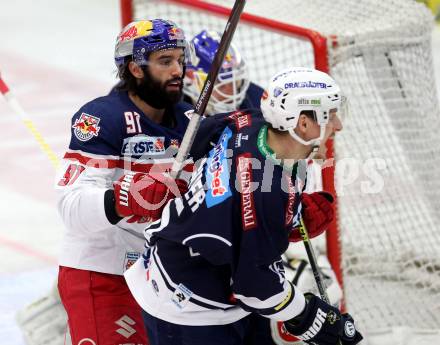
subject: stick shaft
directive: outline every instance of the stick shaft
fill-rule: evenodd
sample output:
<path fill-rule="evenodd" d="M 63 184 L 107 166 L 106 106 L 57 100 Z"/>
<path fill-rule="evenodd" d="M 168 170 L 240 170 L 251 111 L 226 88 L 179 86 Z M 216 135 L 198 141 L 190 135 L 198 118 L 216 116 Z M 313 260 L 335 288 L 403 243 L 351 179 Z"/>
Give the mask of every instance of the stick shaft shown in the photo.
<path fill-rule="evenodd" d="M 9 105 L 13 110 L 21 119 L 28 130 L 32 135 L 38 144 L 40 148 L 46 155 L 49 159 L 54 168 L 58 168 L 59 164 L 59 160 L 54 152 L 51 148 L 47 143 L 42 135 L 38 130 L 33 122 L 21 106 L 17 99 L 13 95 L 8 86 L 0 76 L 0 93 L 2 94 Z"/>
<path fill-rule="evenodd" d="M 299 229 L 300 233 L 308 258 L 318 289 L 321 299 L 325 302 L 329 304 L 330 303 L 326 289 L 327 288 L 323 279 L 320 271 L 318 267 L 315 253 L 309 237 L 307 229 L 304 222 L 301 217 Z M 305 186 L 307 173 L 307 161 L 303 159 L 298 162 L 297 178 L 296 183 L 296 187 L 299 195 L 302 195 L 303 186 Z M 340 338 L 336 345 L 342 345 Z"/>
<path fill-rule="evenodd" d="M 172 178 L 177 178 L 179 175 L 184 162 L 191 148 L 201 120 L 206 108 L 219 72 L 225 56 L 228 50 L 245 4 L 246 0 L 236 0 L 232 9 L 221 39 L 219 45 L 209 72 L 199 97 L 195 105 L 195 109 L 179 149 L 176 159 L 173 164 L 171 174 Z"/>

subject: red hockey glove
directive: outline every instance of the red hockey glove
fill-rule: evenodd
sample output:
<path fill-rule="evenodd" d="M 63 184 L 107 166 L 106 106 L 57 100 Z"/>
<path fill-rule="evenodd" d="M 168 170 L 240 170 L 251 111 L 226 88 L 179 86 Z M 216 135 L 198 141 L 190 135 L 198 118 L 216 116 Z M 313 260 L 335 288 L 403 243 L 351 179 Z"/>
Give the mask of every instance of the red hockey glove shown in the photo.
<path fill-rule="evenodd" d="M 329 192 L 315 192 L 310 194 L 302 193 L 301 197 L 302 207 L 302 215 L 306 228 L 308 232 L 309 238 L 313 238 L 323 233 L 332 221 L 334 217 L 334 208 L 333 204 L 334 198 Z M 291 233 L 288 241 L 295 242 L 301 241 L 301 236 L 298 229 L 296 227 Z"/>
<path fill-rule="evenodd" d="M 185 181 L 180 179 L 175 180 L 163 173 L 147 174 L 139 173 L 123 175 L 118 181 L 114 183 L 115 207 L 118 215 L 125 217 L 135 215 L 128 222 L 138 221 L 140 218 L 144 221 L 153 221 L 159 219 L 164 207 L 170 199 L 180 196 L 187 191 L 187 185 Z"/>

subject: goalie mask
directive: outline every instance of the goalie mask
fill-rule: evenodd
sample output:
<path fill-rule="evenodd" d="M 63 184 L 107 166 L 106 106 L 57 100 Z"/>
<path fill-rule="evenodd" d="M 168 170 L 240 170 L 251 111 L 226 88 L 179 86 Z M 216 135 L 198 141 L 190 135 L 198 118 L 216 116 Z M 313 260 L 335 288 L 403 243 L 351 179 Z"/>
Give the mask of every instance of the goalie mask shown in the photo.
<path fill-rule="evenodd" d="M 330 118 L 330 110 L 340 110 L 342 97 L 340 88 L 332 78 L 327 74 L 323 72 L 309 68 L 299 67 L 294 67 L 280 72 L 271 78 L 268 89 L 264 93 L 261 100 L 261 110 L 266 121 L 270 123 L 273 128 L 283 131 L 288 131 L 294 139 L 304 145 L 309 145 L 318 146 L 324 137 L 326 128 Z M 302 111 L 312 111 L 315 119 L 320 127 L 320 137 L 306 141 L 303 139 L 294 131 L 297 125 L 299 117 Z"/>
<path fill-rule="evenodd" d="M 140 66 L 147 65 L 149 54 L 155 51 L 177 48 L 181 48 L 185 49 L 187 45 L 183 30 L 171 21 L 160 19 L 155 19 L 151 20 L 145 20 L 132 22 L 123 28 L 116 41 L 115 52 L 115 62 L 118 69 L 124 64 L 126 57 L 130 57 Z"/>
<path fill-rule="evenodd" d="M 249 80 L 247 68 L 241 55 L 235 46 L 231 44 L 219 72 L 218 77 L 213 89 L 206 111 L 209 114 L 228 112 L 238 109 L 245 97 L 249 84 Z M 221 39 L 221 36 L 216 32 L 204 30 L 193 38 L 189 45 L 189 57 L 190 61 L 187 65 L 186 74 L 184 81 L 184 94 L 190 97 L 194 104 L 197 101 L 209 72 Z"/>

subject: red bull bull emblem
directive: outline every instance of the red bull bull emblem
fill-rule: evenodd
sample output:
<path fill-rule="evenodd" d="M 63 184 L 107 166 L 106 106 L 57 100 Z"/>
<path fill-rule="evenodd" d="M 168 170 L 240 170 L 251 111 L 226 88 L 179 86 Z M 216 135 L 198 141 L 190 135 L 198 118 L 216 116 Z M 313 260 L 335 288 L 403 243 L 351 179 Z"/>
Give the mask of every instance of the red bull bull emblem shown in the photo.
<path fill-rule="evenodd" d="M 235 58 L 232 54 L 228 52 L 225 56 L 224 60 L 222 64 L 222 68 L 225 69 L 233 68 L 237 63 Z"/>
<path fill-rule="evenodd" d="M 138 33 L 137 27 L 136 26 L 132 26 L 127 30 L 121 33 L 119 37 L 119 42 L 122 42 L 130 40 L 136 37 Z"/>
<path fill-rule="evenodd" d="M 177 148 L 177 150 L 180 146 L 180 143 L 178 139 L 171 139 L 170 142 L 170 147 Z"/>
<path fill-rule="evenodd" d="M 183 31 L 179 28 L 173 27 L 168 30 L 168 35 L 170 40 L 182 40 L 184 39 L 184 35 Z"/>
<path fill-rule="evenodd" d="M 164 151 L 164 141 L 163 139 L 158 137 L 157 139 L 156 137 L 156 140 L 154 144 L 155 151 L 158 152 Z"/>
<path fill-rule="evenodd" d="M 100 118 L 84 113 L 82 113 L 79 119 L 76 119 L 74 125 L 71 127 L 74 129 L 74 133 L 77 139 L 81 141 L 87 141 L 94 137 L 98 136 L 100 128 L 98 125 L 100 121 Z"/>

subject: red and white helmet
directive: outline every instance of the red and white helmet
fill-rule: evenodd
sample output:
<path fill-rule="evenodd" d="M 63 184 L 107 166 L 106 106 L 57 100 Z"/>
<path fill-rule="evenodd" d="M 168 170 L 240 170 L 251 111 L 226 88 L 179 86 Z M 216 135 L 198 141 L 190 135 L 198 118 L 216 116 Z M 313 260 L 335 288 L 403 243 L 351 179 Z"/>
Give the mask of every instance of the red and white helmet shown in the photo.
<path fill-rule="evenodd" d="M 283 131 L 288 131 L 293 138 L 304 145 L 319 145 L 325 134 L 325 129 L 330 117 L 330 110 L 340 110 L 342 96 L 340 88 L 336 83 L 328 74 L 311 68 L 299 67 L 294 67 L 282 71 L 276 74 L 270 79 L 270 83 L 268 89 L 264 93 L 261 100 L 261 110 L 266 121 L 270 123 L 273 128 Z M 294 130 L 297 125 L 299 117 L 302 111 L 313 111 L 317 122 L 320 126 L 320 137 L 306 141 L 297 135 Z"/>

